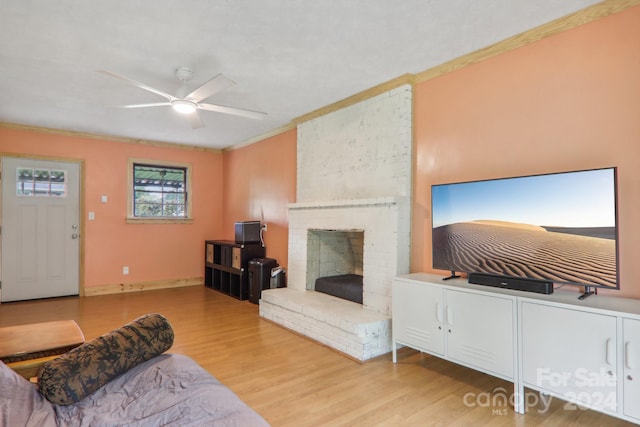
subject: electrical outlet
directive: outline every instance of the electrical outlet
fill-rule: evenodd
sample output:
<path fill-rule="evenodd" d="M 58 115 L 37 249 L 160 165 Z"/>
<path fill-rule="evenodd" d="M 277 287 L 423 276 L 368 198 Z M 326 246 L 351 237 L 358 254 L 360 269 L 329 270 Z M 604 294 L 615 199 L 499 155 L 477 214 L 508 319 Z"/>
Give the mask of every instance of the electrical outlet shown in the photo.
<path fill-rule="evenodd" d="M 262 229 L 263 231 L 267 231 L 267 224 L 265 223 L 263 224 L 262 225 Z"/>
<path fill-rule="evenodd" d="M 129 268 L 128 266 L 124 266 L 122 269 L 122 274 L 124 275 L 128 275 L 129 273 Z"/>

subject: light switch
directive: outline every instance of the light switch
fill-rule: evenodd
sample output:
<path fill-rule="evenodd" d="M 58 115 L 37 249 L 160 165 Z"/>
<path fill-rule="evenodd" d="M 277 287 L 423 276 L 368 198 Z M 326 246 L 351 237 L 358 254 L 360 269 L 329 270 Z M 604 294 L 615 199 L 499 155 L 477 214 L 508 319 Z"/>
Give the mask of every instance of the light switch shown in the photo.
<path fill-rule="evenodd" d="M 88 214 L 88 219 L 91 220 L 95 220 L 95 212 L 91 211 Z"/>
<path fill-rule="evenodd" d="M 101 198 L 101 202 L 103 203 L 107 203 L 108 200 L 107 195 L 102 195 Z"/>

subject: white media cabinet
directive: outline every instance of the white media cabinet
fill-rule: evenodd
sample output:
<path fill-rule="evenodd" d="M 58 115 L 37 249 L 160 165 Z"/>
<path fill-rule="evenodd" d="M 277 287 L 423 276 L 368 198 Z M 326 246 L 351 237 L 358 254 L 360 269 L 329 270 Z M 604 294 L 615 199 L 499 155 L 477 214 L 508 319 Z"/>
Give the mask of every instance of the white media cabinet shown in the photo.
<path fill-rule="evenodd" d="M 590 408 L 634 423 L 640 423 L 640 300 L 593 295 L 583 300 L 578 300 L 579 293 L 573 289 L 559 290 L 547 295 L 469 284 L 466 279 L 443 280 L 441 275 L 416 273 L 396 277 L 393 282 L 392 297 L 393 362 L 397 361 L 397 349 L 399 345 L 407 346 L 512 382 L 514 386 L 514 411 L 525 414 L 525 387 L 565 400 L 573 406 Z"/>

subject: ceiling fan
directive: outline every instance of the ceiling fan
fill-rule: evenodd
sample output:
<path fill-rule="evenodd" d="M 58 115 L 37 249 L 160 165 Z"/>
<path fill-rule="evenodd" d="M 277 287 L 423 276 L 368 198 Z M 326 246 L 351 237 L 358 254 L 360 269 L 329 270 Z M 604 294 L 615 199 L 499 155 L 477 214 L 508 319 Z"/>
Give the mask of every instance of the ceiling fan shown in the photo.
<path fill-rule="evenodd" d="M 183 84 L 178 96 L 174 96 L 163 91 L 107 70 L 99 70 L 99 72 L 125 81 L 133 85 L 166 98 L 166 102 L 125 105 L 124 108 L 140 108 L 166 106 L 170 106 L 179 113 L 184 114 L 193 129 L 204 127 L 204 124 L 199 115 L 197 110 L 203 110 L 216 112 L 256 119 L 262 119 L 267 113 L 214 104 L 204 103 L 202 101 L 223 90 L 236 84 L 235 82 L 219 74 L 189 93 L 187 93 L 187 82 L 191 79 L 193 72 L 189 67 L 179 67 L 176 71 L 176 76 Z"/>

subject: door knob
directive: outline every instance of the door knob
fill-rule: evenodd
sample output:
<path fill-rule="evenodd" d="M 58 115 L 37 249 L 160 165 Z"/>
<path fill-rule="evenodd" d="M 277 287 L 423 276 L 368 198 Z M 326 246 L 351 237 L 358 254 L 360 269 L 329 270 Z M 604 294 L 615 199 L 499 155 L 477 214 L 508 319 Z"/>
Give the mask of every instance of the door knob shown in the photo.
<path fill-rule="evenodd" d="M 72 239 L 76 239 L 80 236 L 79 235 L 75 233 L 71 235 Z"/>

